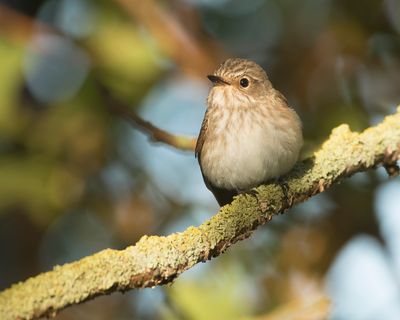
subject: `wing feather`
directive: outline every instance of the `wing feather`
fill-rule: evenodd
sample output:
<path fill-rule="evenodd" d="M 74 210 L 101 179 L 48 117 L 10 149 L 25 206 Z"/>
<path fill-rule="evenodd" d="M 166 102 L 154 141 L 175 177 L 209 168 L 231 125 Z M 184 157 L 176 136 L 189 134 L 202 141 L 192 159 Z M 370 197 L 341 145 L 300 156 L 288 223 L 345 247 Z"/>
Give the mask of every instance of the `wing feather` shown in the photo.
<path fill-rule="evenodd" d="M 208 126 L 208 110 L 207 110 L 204 117 L 199 135 L 196 143 L 195 152 L 195 157 L 197 157 L 201 167 L 200 158 L 201 152 L 206 138 Z"/>

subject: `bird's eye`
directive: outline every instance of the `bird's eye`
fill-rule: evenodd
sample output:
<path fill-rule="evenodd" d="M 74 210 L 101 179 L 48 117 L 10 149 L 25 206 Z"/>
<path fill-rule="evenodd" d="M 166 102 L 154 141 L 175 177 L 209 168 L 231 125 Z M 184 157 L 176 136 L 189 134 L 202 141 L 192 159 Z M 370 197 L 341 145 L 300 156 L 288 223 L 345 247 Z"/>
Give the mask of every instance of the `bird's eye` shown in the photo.
<path fill-rule="evenodd" d="M 240 81 L 240 86 L 244 88 L 248 87 L 249 85 L 249 80 L 246 78 L 241 78 Z"/>

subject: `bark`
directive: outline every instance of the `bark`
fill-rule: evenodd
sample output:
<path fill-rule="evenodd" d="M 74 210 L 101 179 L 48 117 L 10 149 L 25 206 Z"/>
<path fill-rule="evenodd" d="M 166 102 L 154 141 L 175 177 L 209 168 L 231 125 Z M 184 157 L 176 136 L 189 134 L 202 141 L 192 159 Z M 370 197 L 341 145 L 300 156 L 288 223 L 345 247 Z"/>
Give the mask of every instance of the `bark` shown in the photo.
<path fill-rule="evenodd" d="M 165 237 L 153 236 L 144 236 L 135 245 L 119 251 L 108 249 L 75 262 L 56 267 L 52 270 L 17 284 L 0 293 L 0 319 L 34 319 L 44 316 L 54 315 L 67 306 L 83 302 L 97 296 L 119 291 L 155 286 L 170 282 L 186 270 L 200 262 L 204 262 L 219 255 L 236 242 L 248 237 L 254 229 L 270 220 L 274 216 L 324 190 L 355 173 L 383 165 L 391 176 L 398 174 L 399 170 L 396 164 L 400 157 L 400 107 L 396 114 L 386 117 L 382 123 L 361 133 L 352 132 L 347 125 L 342 125 L 334 129 L 329 138 L 312 157 L 298 163 L 292 171 L 283 178 L 287 188 L 282 188 L 279 184 L 273 183 L 257 187 L 257 195 L 243 195 L 236 197 L 232 203 L 224 207 L 210 219 L 197 227 L 191 227 L 180 233 L 175 233 Z M 286 197 L 282 190 L 286 189 Z"/>

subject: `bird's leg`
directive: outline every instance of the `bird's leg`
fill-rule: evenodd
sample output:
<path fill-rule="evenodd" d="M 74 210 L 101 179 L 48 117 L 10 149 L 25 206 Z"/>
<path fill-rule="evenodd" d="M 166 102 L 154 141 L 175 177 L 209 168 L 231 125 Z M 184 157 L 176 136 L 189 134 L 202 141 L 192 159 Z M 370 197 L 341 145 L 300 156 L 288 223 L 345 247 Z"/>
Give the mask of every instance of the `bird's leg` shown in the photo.
<path fill-rule="evenodd" d="M 285 204 L 284 204 L 283 208 L 288 208 L 292 206 L 293 202 L 293 198 L 289 198 L 288 194 L 289 188 L 288 184 L 287 183 L 282 177 L 278 177 L 275 182 L 280 186 L 283 193 L 284 201 Z"/>

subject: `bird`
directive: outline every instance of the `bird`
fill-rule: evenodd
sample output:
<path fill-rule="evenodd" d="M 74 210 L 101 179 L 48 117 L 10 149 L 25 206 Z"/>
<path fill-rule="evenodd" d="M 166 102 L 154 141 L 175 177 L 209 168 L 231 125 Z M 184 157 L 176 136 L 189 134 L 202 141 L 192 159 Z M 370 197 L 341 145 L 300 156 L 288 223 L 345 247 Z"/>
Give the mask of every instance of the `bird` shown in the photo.
<path fill-rule="evenodd" d="M 207 76 L 212 84 L 207 100 L 207 107 L 195 148 L 195 156 L 198 160 L 205 185 L 213 194 L 220 206 L 224 206 L 232 201 L 234 196 L 248 191 L 260 185 L 273 179 L 277 179 L 289 171 L 297 161 L 303 144 L 302 123 L 297 113 L 289 106 L 285 96 L 273 87 L 264 69 L 256 63 L 250 60 L 239 58 L 230 58 L 222 63 L 213 74 Z"/>

